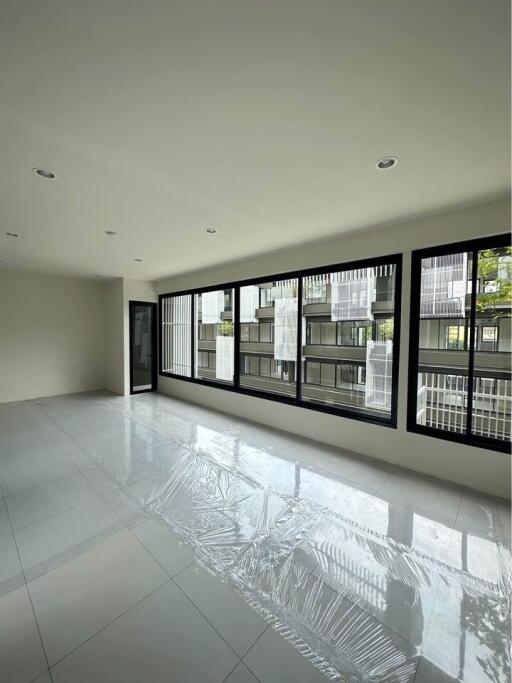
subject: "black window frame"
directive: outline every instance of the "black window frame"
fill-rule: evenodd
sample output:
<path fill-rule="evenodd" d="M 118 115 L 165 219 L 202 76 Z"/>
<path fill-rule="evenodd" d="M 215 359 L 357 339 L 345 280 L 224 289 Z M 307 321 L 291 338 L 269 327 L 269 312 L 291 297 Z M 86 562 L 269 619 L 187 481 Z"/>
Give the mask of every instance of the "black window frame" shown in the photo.
<path fill-rule="evenodd" d="M 473 413 L 474 356 L 477 351 L 476 301 L 478 294 L 478 275 L 475 257 L 481 250 L 511 246 L 510 233 L 496 235 L 412 251 L 411 266 L 411 290 L 410 313 L 409 354 L 407 408 L 407 431 L 418 434 L 500 452 L 510 453 L 510 443 L 474 434 L 471 432 Z M 470 313 L 466 337 L 466 350 L 469 356 L 467 373 L 460 373 L 468 378 L 468 392 L 465 400 L 466 414 L 466 433 L 453 432 L 416 423 L 417 405 L 417 380 L 419 364 L 420 312 L 421 286 L 421 263 L 423 259 L 463 252 L 472 253 L 472 277 Z"/>
<path fill-rule="evenodd" d="M 401 314 L 402 286 L 402 253 L 394 253 L 388 255 L 356 260 L 242 280 L 159 294 L 159 313 L 162 308 L 162 301 L 169 297 L 192 295 L 191 366 L 191 377 L 162 372 L 162 348 L 159 344 L 159 374 L 164 377 L 267 400 L 346 418 L 397 429 Z M 303 277 L 375 267 L 392 264 L 395 268 L 395 282 L 393 316 L 394 322 L 391 410 L 389 416 L 381 416 L 357 411 L 348 407 L 334 406 L 301 400 L 302 372 L 302 331 Z M 298 283 L 298 293 L 297 356 L 295 362 L 295 397 L 251 388 L 240 385 L 240 287 L 292 279 L 296 278 Z M 194 353 L 196 336 L 194 307 L 196 294 L 227 289 L 234 289 L 233 321 L 234 325 L 234 369 L 233 384 L 225 384 L 211 380 L 199 379 L 195 376 Z M 159 337 L 161 341 L 161 324 Z"/>

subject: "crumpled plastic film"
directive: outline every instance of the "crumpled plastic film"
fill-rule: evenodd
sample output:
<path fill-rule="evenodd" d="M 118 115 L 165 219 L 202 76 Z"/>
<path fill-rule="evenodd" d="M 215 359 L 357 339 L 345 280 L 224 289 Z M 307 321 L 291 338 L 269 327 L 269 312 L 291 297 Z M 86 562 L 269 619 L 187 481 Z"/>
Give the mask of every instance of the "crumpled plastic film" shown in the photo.
<path fill-rule="evenodd" d="M 173 439 L 176 447 L 167 461 L 163 460 L 158 475 L 139 496 L 140 507 L 194 549 L 197 562 L 227 582 L 283 636 L 331 681 L 412 683 L 415 675 L 425 620 L 444 618 L 442 614 L 432 616 L 428 608 L 438 593 L 448 596 L 463 595 L 489 603 L 500 629 L 507 633 L 510 623 L 510 550 L 496 545 L 495 572 L 483 575 L 450 561 L 442 548 L 438 557 L 421 551 L 421 546 L 398 541 L 383 530 L 364 525 L 364 514 L 349 518 L 338 512 L 329 500 L 296 495 L 289 485 L 294 472 L 294 461 L 283 463 L 287 473 L 284 482 L 278 469 L 259 470 L 248 445 L 242 443 L 230 429 L 197 428 L 189 433 L 184 421 L 164 415 L 158 418 L 159 433 Z M 114 403 L 144 426 L 153 428 L 151 414 L 140 407 L 134 416 L 132 404 Z M 407 633 L 394 612 L 393 596 L 411 612 L 411 628 Z M 126 485 L 118 478 L 118 487 L 122 490 Z M 314 476 L 303 469 L 301 477 Z M 125 487 L 132 498 L 134 489 Z"/>

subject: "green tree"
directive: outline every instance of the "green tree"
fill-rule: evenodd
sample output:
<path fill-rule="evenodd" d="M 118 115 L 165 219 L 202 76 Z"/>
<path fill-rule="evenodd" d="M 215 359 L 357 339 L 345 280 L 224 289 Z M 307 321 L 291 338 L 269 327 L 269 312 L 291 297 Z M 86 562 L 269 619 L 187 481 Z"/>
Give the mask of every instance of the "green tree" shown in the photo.
<path fill-rule="evenodd" d="M 383 320 L 383 321 L 379 323 L 379 334 L 383 341 L 391 340 L 393 339 L 394 325 L 394 321 L 391 317 L 390 319 Z"/>
<path fill-rule="evenodd" d="M 510 315 L 509 311 L 503 310 L 502 306 L 510 305 L 512 298 L 512 247 L 507 247 L 503 249 L 489 249 L 481 250 L 478 254 L 478 277 L 481 283 L 493 281 L 493 291 L 483 291 L 485 285 L 481 286 L 481 290 L 477 297 L 476 308 L 478 312 L 491 315 L 495 319 Z"/>
<path fill-rule="evenodd" d="M 218 324 L 218 329 L 217 327 L 218 335 L 223 336 L 233 336 L 233 322 L 231 321 L 222 321 L 222 322 Z"/>

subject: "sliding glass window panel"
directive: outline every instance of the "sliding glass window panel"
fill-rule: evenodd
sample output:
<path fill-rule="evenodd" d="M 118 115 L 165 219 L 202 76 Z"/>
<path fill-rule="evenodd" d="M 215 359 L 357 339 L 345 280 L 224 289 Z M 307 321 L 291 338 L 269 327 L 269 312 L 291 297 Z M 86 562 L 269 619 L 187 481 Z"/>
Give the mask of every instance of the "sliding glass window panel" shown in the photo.
<path fill-rule="evenodd" d="M 234 368 L 234 334 L 233 315 L 234 289 L 222 289 L 195 294 L 195 378 L 225 384 L 233 384 Z M 203 366 L 201 362 L 201 356 L 204 352 L 208 352 L 208 366 Z"/>
<path fill-rule="evenodd" d="M 511 310 L 512 288 L 512 252 L 508 235 L 485 238 L 447 247 L 440 247 L 413 253 L 412 270 L 412 301 L 408 428 L 459 441 L 506 451 L 511 439 Z"/>
<path fill-rule="evenodd" d="M 241 357 L 247 354 L 256 359 L 250 364 L 250 372 L 240 376 L 240 386 L 244 388 L 294 398 L 296 394 L 295 370 L 297 354 L 297 310 L 298 282 L 297 277 L 285 280 L 265 282 L 240 287 L 240 351 Z M 247 325 L 249 329 L 249 335 L 245 330 Z"/>
<path fill-rule="evenodd" d="M 301 402 L 327 406 L 383 420 L 391 420 L 392 406 L 394 325 L 396 286 L 396 263 L 390 262 L 379 265 L 303 276 L 302 321 L 306 333 L 302 335 L 302 356 L 303 366 L 301 392 Z"/>
<path fill-rule="evenodd" d="M 179 295 L 161 297 L 161 340 L 162 346 L 161 355 L 162 373 L 187 377 L 191 377 L 191 367 L 192 295 Z"/>
<path fill-rule="evenodd" d="M 419 349 L 418 358 L 416 424 L 461 434 L 466 432 L 467 417 L 469 353 L 467 349 L 466 332 L 470 317 L 470 301 L 472 254 L 465 251 L 423 258 L 421 262 L 421 271 L 419 287 Z"/>
<path fill-rule="evenodd" d="M 510 246 L 500 248 L 481 249 L 477 253 L 477 290 L 475 310 L 475 348 L 471 432 L 478 437 L 484 437 L 501 441 L 511 441 L 512 389 L 510 365 L 511 348 L 512 255 Z"/>

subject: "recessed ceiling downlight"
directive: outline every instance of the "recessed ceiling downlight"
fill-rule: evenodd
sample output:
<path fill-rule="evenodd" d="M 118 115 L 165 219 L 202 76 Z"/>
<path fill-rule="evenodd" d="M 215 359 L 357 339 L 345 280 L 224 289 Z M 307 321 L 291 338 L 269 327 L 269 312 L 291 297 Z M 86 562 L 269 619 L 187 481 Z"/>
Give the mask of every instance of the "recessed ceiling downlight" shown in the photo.
<path fill-rule="evenodd" d="M 398 164 L 398 158 L 394 156 L 388 156 L 382 158 L 377 161 L 375 165 L 378 170 L 388 170 L 397 166 Z"/>
<path fill-rule="evenodd" d="M 57 175 L 53 172 L 47 169 L 37 167 L 33 169 L 33 172 L 40 177 L 46 179 L 55 179 Z"/>
<path fill-rule="evenodd" d="M 12 237 L 14 238 L 18 238 L 20 237 L 20 233 L 12 232 L 5 232 L 6 236 Z"/>
<path fill-rule="evenodd" d="M 206 230 L 205 228 L 205 233 L 209 235 L 214 235 L 218 234 L 218 233 L 217 229 L 213 228 L 207 228 Z"/>

